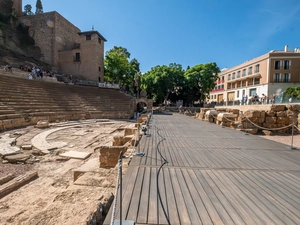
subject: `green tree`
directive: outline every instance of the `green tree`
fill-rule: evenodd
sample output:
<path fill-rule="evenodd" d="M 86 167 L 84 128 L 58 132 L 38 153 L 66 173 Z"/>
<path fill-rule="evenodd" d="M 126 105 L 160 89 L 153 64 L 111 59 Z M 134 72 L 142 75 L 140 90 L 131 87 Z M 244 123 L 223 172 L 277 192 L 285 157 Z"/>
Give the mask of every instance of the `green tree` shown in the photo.
<path fill-rule="evenodd" d="M 104 63 L 105 67 L 105 72 L 104 74 L 105 80 L 118 83 L 132 93 L 136 92 L 135 83 L 136 77 L 139 72 L 140 72 L 139 65 L 140 65 L 137 59 L 133 59 L 129 62 L 130 57 L 130 53 L 128 52 L 126 48 L 114 46 L 114 48 L 106 52 L 105 61 Z"/>
<path fill-rule="evenodd" d="M 24 6 L 24 13 L 27 15 L 33 15 L 32 8 L 33 7 L 29 4 L 28 4 Z"/>
<path fill-rule="evenodd" d="M 141 87 L 147 91 L 148 97 L 154 99 L 152 100 L 158 103 L 162 103 L 164 101 L 168 100 L 170 94 L 172 93 L 176 95 L 178 94 L 184 82 L 184 71 L 181 65 L 176 63 L 172 63 L 168 66 L 164 65 L 151 68 L 151 70 L 145 74 L 141 76 Z"/>
<path fill-rule="evenodd" d="M 290 96 L 295 97 L 299 99 L 300 99 L 300 86 L 296 86 L 298 87 L 287 87 L 285 91 L 283 92 L 286 94 Z"/>
<path fill-rule="evenodd" d="M 36 3 L 36 10 L 35 14 L 39 14 L 43 13 L 43 8 L 41 0 L 37 0 Z"/>
<path fill-rule="evenodd" d="M 218 74 L 220 71 L 216 63 L 209 63 L 205 64 L 199 64 L 189 69 L 185 72 L 186 83 L 188 92 L 188 98 L 194 100 L 193 96 L 198 96 L 194 94 L 197 90 L 199 94 L 200 92 L 200 100 L 204 101 L 205 98 L 214 87 L 215 86 L 215 82 L 218 78 Z"/>

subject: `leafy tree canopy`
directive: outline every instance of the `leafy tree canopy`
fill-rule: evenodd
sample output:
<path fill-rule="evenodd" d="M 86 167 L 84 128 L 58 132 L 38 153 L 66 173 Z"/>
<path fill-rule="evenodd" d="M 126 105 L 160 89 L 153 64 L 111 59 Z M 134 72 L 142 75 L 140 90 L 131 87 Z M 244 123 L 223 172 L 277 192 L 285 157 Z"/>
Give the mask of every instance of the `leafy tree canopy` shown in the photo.
<path fill-rule="evenodd" d="M 300 99 L 300 86 L 296 86 L 298 87 L 287 87 L 285 91 L 283 92 L 286 94 L 297 98 Z"/>
<path fill-rule="evenodd" d="M 136 81 L 139 76 L 140 72 L 139 63 L 137 59 L 133 58 L 133 59 L 129 61 L 130 57 L 130 53 L 128 52 L 126 48 L 114 46 L 114 48 L 106 52 L 105 61 L 104 60 L 105 70 L 105 80 L 118 83 L 124 86 L 128 90 L 132 92 L 134 92 Z"/>
<path fill-rule="evenodd" d="M 43 13 L 43 8 L 41 0 L 37 0 L 36 3 L 36 10 L 35 14 L 39 14 Z"/>
<path fill-rule="evenodd" d="M 27 15 L 33 15 L 32 8 L 33 7 L 29 4 L 28 4 L 24 6 L 24 13 Z"/>
<path fill-rule="evenodd" d="M 220 70 L 216 63 L 212 62 L 214 63 L 200 64 L 199 64 L 189 69 L 185 72 L 186 83 L 187 87 L 190 92 L 189 94 L 190 96 L 194 96 L 195 95 L 194 91 L 197 90 L 200 94 L 200 100 L 204 100 L 206 95 L 208 95 L 210 91 L 214 88 L 215 84 L 215 82 L 218 78 L 218 74 Z"/>
<path fill-rule="evenodd" d="M 162 103 L 162 101 L 167 100 L 170 93 L 178 93 L 180 89 L 184 82 L 184 71 L 181 65 L 176 63 L 172 63 L 168 66 L 164 65 L 151 68 L 151 70 L 143 75 L 141 81 L 141 87 L 147 91 L 148 97 L 153 99 L 155 102 Z"/>

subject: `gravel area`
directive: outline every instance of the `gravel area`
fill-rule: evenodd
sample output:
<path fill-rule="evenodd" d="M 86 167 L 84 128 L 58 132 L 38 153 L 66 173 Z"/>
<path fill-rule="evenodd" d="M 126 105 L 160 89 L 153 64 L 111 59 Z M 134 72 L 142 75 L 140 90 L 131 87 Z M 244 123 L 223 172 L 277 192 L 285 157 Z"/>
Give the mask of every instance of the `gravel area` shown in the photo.
<path fill-rule="evenodd" d="M 257 135 L 259 136 L 266 139 L 278 142 L 283 144 L 290 145 L 292 144 L 292 138 L 291 134 L 278 134 L 270 136 L 262 135 Z M 293 136 L 293 147 L 300 149 L 300 134 L 297 134 Z"/>

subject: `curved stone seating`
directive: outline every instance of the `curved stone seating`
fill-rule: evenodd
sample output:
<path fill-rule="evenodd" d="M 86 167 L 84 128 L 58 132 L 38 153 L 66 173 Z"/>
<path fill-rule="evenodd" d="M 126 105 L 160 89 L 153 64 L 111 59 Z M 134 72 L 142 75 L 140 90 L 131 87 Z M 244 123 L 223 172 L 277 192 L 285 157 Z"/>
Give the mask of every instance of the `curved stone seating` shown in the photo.
<path fill-rule="evenodd" d="M 0 131 L 6 129 L 35 124 L 40 120 L 48 119 L 51 123 L 57 120 L 65 120 L 92 119 L 107 119 L 111 118 L 126 119 L 133 117 L 135 100 L 115 89 L 111 89 L 73 85 L 65 85 L 61 83 L 51 83 L 38 80 L 32 80 L 24 79 L 6 74 L 0 71 Z"/>

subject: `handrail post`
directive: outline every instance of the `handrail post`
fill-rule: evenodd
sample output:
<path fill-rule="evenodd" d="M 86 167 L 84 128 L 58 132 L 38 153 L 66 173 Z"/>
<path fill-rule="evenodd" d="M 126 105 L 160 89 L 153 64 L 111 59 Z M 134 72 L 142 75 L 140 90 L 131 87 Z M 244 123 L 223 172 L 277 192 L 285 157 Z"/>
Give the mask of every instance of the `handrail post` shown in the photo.
<path fill-rule="evenodd" d="M 123 153 L 121 150 L 120 155 L 119 161 L 120 161 L 119 181 L 120 185 L 119 183 L 120 189 L 120 225 L 122 225 L 122 161 Z"/>
<path fill-rule="evenodd" d="M 295 127 L 294 122 L 293 120 L 292 127 L 292 135 L 291 142 L 290 149 L 297 149 L 293 147 L 293 141 L 294 129 L 294 125 Z"/>

